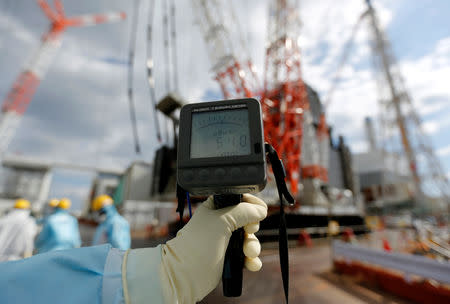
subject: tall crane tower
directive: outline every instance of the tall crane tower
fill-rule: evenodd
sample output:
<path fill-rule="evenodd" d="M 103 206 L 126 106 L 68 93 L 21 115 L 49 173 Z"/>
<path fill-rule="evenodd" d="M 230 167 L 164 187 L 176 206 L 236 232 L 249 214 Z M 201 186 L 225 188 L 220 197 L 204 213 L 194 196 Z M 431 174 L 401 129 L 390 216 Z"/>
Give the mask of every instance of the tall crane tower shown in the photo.
<path fill-rule="evenodd" d="M 264 119 L 265 139 L 274 146 L 283 159 L 291 190 L 295 194 L 299 193 L 300 171 L 304 180 L 317 180 L 314 184 L 327 179 L 326 168 L 320 168 L 320 154 L 318 148 L 317 136 L 309 106 L 306 86 L 303 82 L 301 74 L 301 56 L 298 41 L 300 29 L 299 0 L 274 0 L 270 2 L 268 37 L 268 46 L 266 50 L 266 59 L 263 90 L 261 91 L 253 65 L 249 57 L 239 24 L 229 1 L 222 2 L 217 0 L 192 0 L 195 11 L 208 48 L 208 52 L 213 65 L 212 69 L 223 93 L 225 98 L 261 96 L 261 101 Z M 308 192 L 317 194 L 318 190 Z M 316 196 L 309 200 L 318 200 Z"/>
<path fill-rule="evenodd" d="M 243 39 L 234 39 L 236 35 L 241 35 L 242 33 L 230 3 L 229 1 L 209 0 L 192 0 L 193 7 L 197 15 L 198 22 L 208 49 L 208 52 L 212 66 L 212 70 L 225 98 L 252 97 L 258 94 L 259 85 L 252 62 L 249 57 L 243 58 L 242 54 L 248 55 L 246 48 L 243 44 Z"/>
<path fill-rule="evenodd" d="M 300 177 L 303 181 L 304 191 L 303 201 L 326 204 L 326 200 L 319 188 L 321 179 L 327 180 L 326 168 L 321 168 L 317 134 L 313 124 L 313 120 L 308 99 L 307 89 L 302 77 L 301 66 L 301 54 L 299 40 L 301 24 L 299 0 L 274 0 L 269 3 L 268 45 L 266 49 L 266 58 L 264 78 L 264 88 L 262 98 L 262 105 L 264 117 L 264 127 L 265 137 L 277 150 L 283 158 L 292 193 L 298 194 Z M 322 117 L 322 124 L 326 123 Z"/>
<path fill-rule="evenodd" d="M 14 135 L 22 117 L 35 93 L 40 82 L 43 78 L 55 55 L 61 44 L 61 37 L 63 32 L 69 27 L 80 27 L 112 22 L 125 19 L 126 16 L 124 12 L 118 12 L 70 17 L 66 17 L 61 0 L 54 0 L 54 8 L 51 7 L 46 0 L 37 0 L 39 6 L 51 23 L 49 31 L 42 36 L 42 43 L 37 51 L 18 77 L 3 102 L 0 120 L 0 156 L 3 155 Z"/>
<path fill-rule="evenodd" d="M 380 101 L 380 113 L 383 137 L 385 141 L 383 145 L 385 149 L 391 149 L 390 153 L 398 153 L 405 156 L 408 163 L 409 172 L 412 177 L 414 184 L 415 208 L 421 208 L 425 206 L 427 196 L 434 196 L 443 198 L 446 204 L 450 204 L 450 185 L 443 169 L 435 154 L 430 140 L 423 130 L 421 119 L 414 108 L 388 41 L 380 28 L 376 13 L 370 0 L 366 0 L 368 8 L 367 14 L 373 38 L 372 46 L 374 57 L 374 62 L 379 89 L 383 97 Z"/>

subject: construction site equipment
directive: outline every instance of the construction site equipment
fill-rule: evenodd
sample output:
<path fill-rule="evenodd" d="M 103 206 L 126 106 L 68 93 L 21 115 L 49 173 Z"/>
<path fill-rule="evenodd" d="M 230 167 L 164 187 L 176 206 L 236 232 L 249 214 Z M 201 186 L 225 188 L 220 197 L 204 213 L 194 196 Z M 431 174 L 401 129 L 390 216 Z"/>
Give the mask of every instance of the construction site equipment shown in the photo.
<path fill-rule="evenodd" d="M 2 104 L 2 113 L 0 119 L 0 155 L 4 154 L 16 131 L 22 117 L 35 93 L 40 82 L 43 78 L 61 44 L 61 37 L 64 31 L 69 27 L 81 27 L 113 22 L 125 19 L 126 15 L 122 12 L 91 15 L 85 15 L 73 17 L 66 17 L 61 0 L 54 0 L 54 8 L 50 7 L 46 0 L 37 0 L 39 6 L 51 23 L 50 29 L 42 38 L 42 43 L 37 52 L 26 66 L 14 83 Z"/>
<path fill-rule="evenodd" d="M 136 154 L 140 154 L 140 147 L 138 131 L 134 98 L 133 92 L 134 74 L 135 48 L 137 38 L 138 16 L 139 9 L 140 5 L 140 0 L 133 0 L 133 13 L 131 19 L 131 30 L 129 44 L 128 70 L 128 75 L 127 80 L 128 88 L 127 92 L 129 104 L 130 117 L 132 126 L 132 130 L 135 149 Z"/>
<path fill-rule="evenodd" d="M 324 103 L 325 107 L 329 107 L 333 99 L 332 98 L 338 86 L 341 76 L 342 71 L 345 66 L 346 65 L 350 55 L 353 48 L 354 42 L 355 37 L 363 21 L 369 12 L 365 11 L 363 14 L 362 13 L 353 27 L 350 35 L 348 39 L 343 48 L 343 50 L 336 69 L 335 73 L 331 82 L 331 85 L 327 92 L 325 96 Z"/>
<path fill-rule="evenodd" d="M 291 190 L 295 194 L 299 193 L 300 172 L 308 178 L 319 179 L 320 175 L 317 140 L 315 129 L 310 118 L 306 87 L 301 77 L 300 50 L 298 42 L 298 36 L 300 28 L 299 7 L 299 1 L 274 0 L 270 3 L 268 37 L 268 46 L 266 50 L 266 63 L 264 85 L 261 101 L 263 107 L 265 138 L 280 154 L 284 162 Z M 238 97 L 252 97 L 260 94 L 260 87 L 250 58 L 242 58 L 242 54 L 248 54 L 239 24 L 230 3 L 227 7 L 218 1 L 193 0 L 192 2 L 205 40 L 216 80 L 218 81 L 225 98 Z M 320 184 L 314 183 L 312 191 L 319 196 L 322 201 L 327 204 L 325 197 L 320 192 Z M 301 161 L 308 165 L 300 166 Z M 302 137 L 307 133 L 308 139 Z"/>
<path fill-rule="evenodd" d="M 39 210 L 46 202 L 50 189 L 52 178 L 51 166 L 45 164 L 15 161 L 8 161 L 8 159 L 3 159 L 0 177 L 0 215 L 5 210 L 13 206 L 13 200 L 19 197 L 25 198 L 33 203 L 32 209 Z"/>
<path fill-rule="evenodd" d="M 234 39 L 233 33 L 239 36 L 242 32 L 238 22 L 233 22 L 235 14 L 228 0 L 226 3 L 216 0 L 191 0 L 206 44 L 212 67 L 212 71 L 221 88 L 223 94 L 226 99 L 241 97 L 253 97 L 258 91 L 258 83 L 254 67 L 250 58 L 241 58 L 242 55 L 249 54 L 245 47 L 242 43 L 243 39 Z"/>
<path fill-rule="evenodd" d="M 321 153 L 310 107 L 307 88 L 303 80 L 301 70 L 301 55 L 299 37 L 301 23 L 298 0 L 277 0 L 270 3 L 269 9 L 268 42 L 266 50 L 266 60 L 264 76 L 264 88 L 261 102 L 264 114 L 265 138 L 278 150 L 284 161 L 291 190 L 296 195 L 299 191 L 299 184 L 301 178 L 303 186 L 301 198 L 301 203 L 326 206 L 330 203 L 321 190 L 322 183 L 321 179 L 328 168 L 323 167 L 326 163 L 325 157 L 321 163 L 320 158 Z M 321 133 L 327 128 L 324 120 Z"/>
<path fill-rule="evenodd" d="M 366 0 L 368 8 L 368 16 L 373 38 L 373 44 L 374 66 L 376 71 L 379 89 L 381 93 L 379 104 L 383 138 L 382 145 L 388 153 L 398 153 L 407 158 L 409 172 L 413 179 L 415 187 L 415 210 L 424 209 L 427 203 L 427 196 L 440 196 L 449 208 L 450 204 L 450 185 L 443 168 L 435 154 L 430 140 L 423 130 L 421 119 L 416 112 L 409 94 L 407 91 L 389 43 L 379 25 L 378 19 L 370 0 Z"/>
<path fill-rule="evenodd" d="M 450 284 L 450 263 L 437 261 L 426 257 L 389 252 L 385 252 L 362 247 L 351 244 L 347 244 L 340 241 L 334 241 L 332 245 L 332 250 L 335 270 L 340 273 L 357 276 L 371 283 L 375 283 L 380 288 L 400 296 L 418 303 L 447 303 L 450 299 L 449 287 L 444 284 Z M 436 280 L 437 282 L 430 282 L 427 280 Z"/>
<path fill-rule="evenodd" d="M 154 120 L 156 135 L 160 144 L 162 142 L 161 131 L 158 115 L 156 111 L 156 101 L 155 82 L 153 68 L 154 68 L 153 53 L 153 24 L 155 8 L 155 1 L 150 1 L 148 9 L 147 30 L 147 42 L 146 46 L 147 58 L 146 64 L 147 78 L 150 96 L 151 103 L 154 113 Z"/>
<path fill-rule="evenodd" d="M 301 160 L 302 148 L 311 144 L 305 136 L 315 138 L 314 130 L 310 129 L 308 124 L 313 122 L 309 110 L 306 88 L 301 76 L 301 62 L 300 47 L 298 43 L 298 36 L 301 24 L 298 7 L 299 1 L 282 1 L 271 1 L 269 6 L 268 43 L 266 50 L 266 59 L 264 77 L 264 89 L 262 99 L 262 104 L 264 116 L 265 138 L 272 143 L 285 161 L 287 174 L 292 192 L 298 194 L 298 186 L 300 179 L 300 164 Z M 318 174 L 313 166 L 319 163 L 313 160 L 317 157 L 316 151 L 304 155 L 306 159 L 302 166 L 309 165 L 303 170 L 303 174 Z M 304 127 L 309 128 L 304 131 Z"/>

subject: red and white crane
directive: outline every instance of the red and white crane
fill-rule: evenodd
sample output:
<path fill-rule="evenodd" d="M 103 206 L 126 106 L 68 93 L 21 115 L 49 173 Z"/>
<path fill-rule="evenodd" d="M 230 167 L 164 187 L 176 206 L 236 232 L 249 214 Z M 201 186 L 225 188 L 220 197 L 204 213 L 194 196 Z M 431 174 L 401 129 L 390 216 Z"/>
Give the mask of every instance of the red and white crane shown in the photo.
<path fill-rule="evenodd" d="M 37 0 L 40 7 L 51 23 L 49 31 L 42 36 L 42 43 L 37 51 L 25 67 L 14 83 L 3 102 L 1 111 L 0 124 L 0 155 L 3 155 L 14 135 L 22 117 L 35 93 L 40 82 L 43 78 L 61 44 L 61 37 L 63 32 L 69 27 L 79 27 L 88 26 L 118 21 L 126 18 L 125 12 L 116 12 L 100 14 L 84 15 L 73 17 L 66 17 L 61 0 L 53 0 L 54 8 L 51 7 L 46 0 Z"/>
<path fill-rule="evenodd" d="M 274 0 L 269 3 L 268 38 L 266 53 L 266 59 L 264 77 L 264 88 L 261 102 L 264 116 L 264 127 L 265 137 L 277 150 L 283 159 L 291 190 L 296 195 L 299 191 L 298 185 L 302 179 L 303 188 L 302 203 L 327 205 L 327 200 L 321 191 L 320 186 L 322 182 L 327 182 L 327 170 L 328 134 L 324 114 L 322 115 L 320 132 L 316 132 L 310 107 L 307 87 L 303 80 L 301 68 L 301 53 L 299 39 L 301 24 L 299 0 Z M 322 154 L 320 147 L 325 149 Z M 322 143 L 319 147 L 319 138 Z"/>
<path fill-rule="evenodd" d="M 259 85 L 252 62 L 249 57 L 242 58 L 249 55 L 246 47 L 242 43 L 243 39 L 235 39 L 234 35 L 238 35 L 242 33 L 230 3 L 216 0 L 192 0 L 193 6 L 208 49 L 208 52 L 212 66 L 212 70 L 220 86 L 225 98 L 251 97 L 258 95 Z"/>
<path fill-rule="evenodd" d="M 268 46 L 266 50 L 266 61 L 264 75 L 264 86 L 260 85 L 243 39 L 237 36 L 242 35 L 242 31 L 229 2 L 223 2 L 216 0 L 192 0 L 205 41 L 207 45 L 213 72 L 220 86 L 225 98 L 261 96 L 261 101 L 264 119 L 265 139 L 274 146 L 283 159 L 291 190 L 295 194 L 299 193 L 300 172 L 304 179 L 326 180 L 327 168 L 322 168 L 319 156 L 318 138 L 313 123 L 308 100 L 307 91 L 301 75 L 301 57 L 298 39 L 300 29 L 299 0 L 274 0 L 270 2 L 268 38 Z"/>

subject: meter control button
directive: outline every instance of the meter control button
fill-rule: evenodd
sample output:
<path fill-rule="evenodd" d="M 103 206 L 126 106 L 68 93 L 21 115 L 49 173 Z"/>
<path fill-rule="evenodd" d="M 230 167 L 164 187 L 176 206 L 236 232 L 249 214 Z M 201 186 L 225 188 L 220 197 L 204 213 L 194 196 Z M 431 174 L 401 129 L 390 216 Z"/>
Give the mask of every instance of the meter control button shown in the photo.
<path fill-rule="evenodd" d="M 225 177 L 226 171 L 222 168 L 217 168 L 219 169 L 215 169 L 214 172 L 215 177 L 221 179 Z"/>
<path fill-rule="evenodd" d="M 208 179 L 209 177 L 209 171 L 205 169 L 201 169 L 198 173 L 199 179 L 204 180 Z"/>
<path fill-rule="evenodd" d="M 240 169 L 241 168 L 236 167 L 232 167 L 230 171 L 232 179 L 233 178 L 237 178 L 241 177 L 242 173 Z"/>
<path fill-rule="evenodd" d="M 248 166 L 246 171 L 248 172 L 246 172 L 248 176 L 254 176 L 258 174 L 258 170 L 256 166 L 249 166 L 249 168 Z"/>
<path fill-rule="evenodd" d="M 194 179 L 194 174 L 192 170 L 183 170 L 182 177 L 183 175 L 183 178 L 189 181 L 192 181 L 190 180 Z"/>

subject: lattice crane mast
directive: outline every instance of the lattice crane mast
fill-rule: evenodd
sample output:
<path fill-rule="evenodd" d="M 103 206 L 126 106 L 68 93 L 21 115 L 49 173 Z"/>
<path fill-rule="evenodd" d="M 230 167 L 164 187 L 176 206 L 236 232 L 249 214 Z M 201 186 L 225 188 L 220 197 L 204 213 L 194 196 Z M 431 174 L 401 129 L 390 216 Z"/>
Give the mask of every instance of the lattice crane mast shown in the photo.
<path fill-rule="evenodd" d="M 305 181 L 313 179 L 320 180 L 327 180 L 326 169 L 320 166 L 320 155 L 318 147 L 316 130 L 313 125 L 312 117 L 309 107 L 307 88 L 302 78 L 301 67 L 301 55 L 299 41 L 299 36 L 301 25 L 298 0 L 274 0 L 269 3 L 268 46 L 266 50 L 266 59 L 264 77 L 264 89 L 262 99 L 262 105 L 264 116 L 265 139 L 272 143 L 284 160 L 287 175 L 292 192 L 297 193 L 300 179 L 300 173 L 305 185 Z M 325 123 L 323 115 L 320 135 L 327 135 Z M 310 193 L 321 191 L 317 189 L 309 192 Z M 317 199 L 309 197 L 312 201 Z"/>
<path fill-rule="evenodd" d="M 415 110 L 410 97 L 405 87 L 404 82 L 388 41 L 380 28 L 376 14 L 370 0 L 366 0 L 370 27 L 373 37 L 373 47 L 374 62 L 379 88 L 384 99 L 380 99 L 381 119 L 385 141 L 384 145 L 385 149 L 392 148 L 393 152 L 400 153 L 405 156 L 408 163 L 409 172 L 413 179 L 415 188 L 415 199 L 416 207 L 423 207 L 425 196 L 441 196 L 448 205 L 450 201 L 450 185 L 443 169 L 435 154 L 429 138 L 423 131 L 421 119 Z"/>
<path fill-rule="evenodd" d="M 230 3 L 227 8 L 222 1 L 214 0 L 192 0 L 193 8 L 197 15 L 198 22 L 208 49 L 208 52 L 212 66 L 212 70 L 225 98 L 252 97 L 258 94 L 259 84 L 250 58 L 242 58 L 241 54 L 248 54 L 243 45 L 238 43 L 243 39 L 235 39 L 234 34 L 242 33 L 241 29 L 236 21 Z"/>
<path fill-rule="evenodd" d="M 115 12 L 102 14 L 86 15 L 71 17 L 66 17 L 61 0 L 54 0 L 54 8 L 51 7 L 46 0 L 37 0 L 39 6 L 51 23 L 49 31 L 42 36 L 42 44 L 32 58 L 25 67 L 14 83 L 3 102 L 0 120 L 0 155 L 4 154 L 16 131 L 22 117 L 35 93 L 40 82 L 43 78 L 55 55 L 61 44 L 61 37 L 63 32 L 69 27 L 81 27 L 113 22 L 125 19 L 126 16 L 124 12 Z"/>

